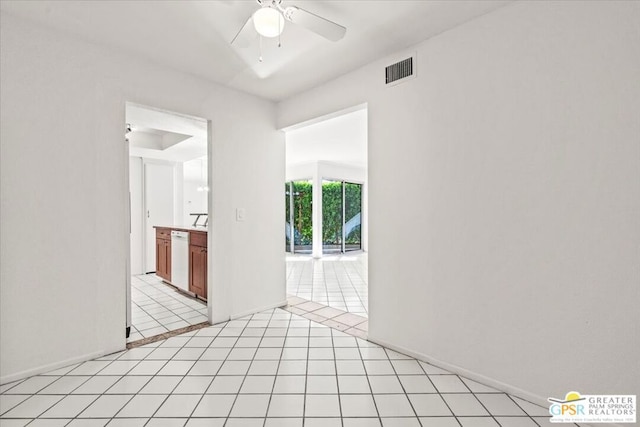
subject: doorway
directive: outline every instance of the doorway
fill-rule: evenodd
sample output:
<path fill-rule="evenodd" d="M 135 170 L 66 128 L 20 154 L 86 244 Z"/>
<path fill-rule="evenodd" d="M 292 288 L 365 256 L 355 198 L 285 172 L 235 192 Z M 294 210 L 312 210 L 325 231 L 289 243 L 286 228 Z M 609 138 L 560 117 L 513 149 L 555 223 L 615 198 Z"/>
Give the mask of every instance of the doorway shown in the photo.
<path fill-rule="evenodd" d="M 126 136 L 128 151 L 128 177 L 130 200 L 130 254 L 127 293 L 127 344 L 134 345 L 208 324 L 207 261 L 207 235 L 209 231 L 207 216 L 209 192 L 208 166 L 209 122 L 204 119 L 131 103 L 126 103 Z"/>
<path fill-rule="evenodd" d="M 333 325 L 358 336 L 366 336 L 368 324 L 367 190 L 368 180 L 367 149 L 367 106 L 360 106 L 342 114 L 336 113 L 286 130 L 286 174 L 285 193 L 286 213 L 285 244 L 287 267 L 287 291 L 290 307 L 295 308 L 295 312 L 316 321 Z"/>

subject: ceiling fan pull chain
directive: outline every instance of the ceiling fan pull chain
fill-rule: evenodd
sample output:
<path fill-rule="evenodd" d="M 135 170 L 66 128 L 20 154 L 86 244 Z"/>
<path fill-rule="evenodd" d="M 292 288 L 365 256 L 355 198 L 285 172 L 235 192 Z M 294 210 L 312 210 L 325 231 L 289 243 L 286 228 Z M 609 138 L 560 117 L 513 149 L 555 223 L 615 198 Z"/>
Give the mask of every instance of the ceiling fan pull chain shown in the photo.
<path fill-rule="evenodd" d="M 261 35 L 259 37 L 259 62 L 263 62 L 262 51 L 262 39 L 263 39 Z"/>
<path fill-rule="evenodd" d="M 281 45 L 281 41 L 282 27 L 282 22 L 279 18 L 278 21 L 278 25 L 279 29 L 278 34 L 278 46 L 280 49 Z"/>

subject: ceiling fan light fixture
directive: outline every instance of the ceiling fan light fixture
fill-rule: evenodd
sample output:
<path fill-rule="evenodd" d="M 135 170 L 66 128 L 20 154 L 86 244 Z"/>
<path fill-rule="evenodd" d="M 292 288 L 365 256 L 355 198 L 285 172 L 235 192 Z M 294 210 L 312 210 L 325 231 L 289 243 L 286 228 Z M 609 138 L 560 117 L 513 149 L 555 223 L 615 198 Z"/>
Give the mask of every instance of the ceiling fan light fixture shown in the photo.
<path fill-rule="evenodd" d="M 258 10 L 253 15 L 253 21 L 255 29 L 261 36 L 271 38 L 279 36 L 282 32 L 284 28 L 284 18 L 281 12 L 274 8 L 266 6 Z"/>

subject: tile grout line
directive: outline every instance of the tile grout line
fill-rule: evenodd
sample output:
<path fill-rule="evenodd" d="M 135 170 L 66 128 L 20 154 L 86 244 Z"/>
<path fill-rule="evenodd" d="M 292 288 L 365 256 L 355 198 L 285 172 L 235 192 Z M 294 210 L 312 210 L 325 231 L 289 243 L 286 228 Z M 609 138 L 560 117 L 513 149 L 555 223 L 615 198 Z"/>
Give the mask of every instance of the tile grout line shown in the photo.
<path fill-rule="evenodd" d="M 418 363 L 420 367 L 420 368 L 425 374 L 435 390 L 436 390 L 436 393 L 440 398 L 450 412 L 451 414 L 456 420 L 461 427 L 463 425 L 462 424 L 457 415 L 454 413 L 449 404 L 444 398 L 440 390 L 433 382 L 430 376 L 426 371 L 423 365 L 419 362 Z"/>
<path fill-rule="evenodd" d="M 363 355 L 361 349 L 360 344 L 357 337 L 353 337 L 356 341 L 356 346 L 359 356 L 360 354 L 360 359 L 364 373 L 370 393 L 365 393 L 364 395 L 370 395 L 374 405 L 376 412 L 378 420 L 382 426 L 382 417 L 380 416 L 380 412 L 378 408 L 377 402 L 375 401 L 373 388 L 371 386 L 371 382 L 369 378 L 369 373 L 364 362 Z M 357 393 L 353 395 L 363 395 L 362 393 Z"/>
<path fill-rule="evenodd" d="M 336 388 L 337 393 L 336 395 L 338 402 L 339 409 L 340 415 L 341 420 L 340 421 L 342 426 L 344 427 L 344 415 L 342 407 L 342 401 L 340 395 L 340 388 L 338 378 L 339 376 L 336 356 L 335 353 L 335 346 L 334 333 L 333 335 L 334 330 L 332 327 L 330 330 L 332 347 L 333 359 L 335 372 Z"/>
<path fill-rule="evenodd" d="M 308 389 L 309 367 L 310 345 L 311 321 L 309 321 L 309 335 L 307 339 L 307 344 L 305 364 L 305 375 L 304 382 L 305 380 L 304 390 L 303 415 L 303 427 L 305 426 L 306 422 L 307 400 L 308 393 Z"/>
<path fill-rule="evenodd" d="M 245 382 L 253 362 L 253 357 L 249 365 L 239 386 L 237 393 L 235 393 L 235 397 L 232 404 L 230 405 L 228 413 L 225 420 L 224 425 L 226 425 L 233 411 L 235 405 L 240 395 L 241 390 L 244 383 Z M 229 361 L 229 357 L 235 348 L 248 324 L 248 321 L 246 326 L 242 328 L 242 332 L 240 333 L 235 341 L 233 346 L 232 346 L 230 351 L 225 358 L 224 362 L 221 365 L 218 372 L 220 372 L 225 363 Z M 223 330 L 227 327 L 231 321 L 228 321 Z M 259 343 L 257 347 L 259 349 Z M 239 320 L 238 318 L 234 320 Z M 218 338 L 220 335 L 218 333 Z"/>
<path fill-rule="evenodd" d="M 500 424 L 493 414 L 490 412 L 484 404 L 475 394 L 471 389 L 462 379 L 459 375 L 455 375 L 455 376 L 464 386 L 475 399 L 496 423 L 500 426 Z"/>
<path fill-rule="evenodd" d="M 405 387 L 400 380 L 399 375 L 395 366 L 390 358 L 388 352 L 384 351 L 390 363 L 395 374 L 395 377 L 403 391 L 404 395 L 408 402 L 414 414 L 420 425 L 420 426 L 424 426 L 420 420 L 420 418 L 414 406 L 409 397 L 409 395 L 406 391 Z M 418 365 L 419 369 L 423 369 L 422 368 L 418 362 L 416 361 L 417 366 Z M 373 389 L 372 392 L 373 394 Z"/>
<path fill-rule="evenodd" d="M 281 359 L 282 361 L 282 355 L 284 347 L 280 349 L 280 356 L 277 363 L 276 369 L 276 373 L 275 373 L 270 395 L 268 400 L 263 427 L 266 426 L 267 419 L 271 403 L 272 398 L 275 391 L 275 387 L 277 380 L 277 374 L 279 370 Z M 263 337 L 266 335 L 266 331 L 275 311 L 275 309 L 271 314 L 270 318 L 265 329 Z M 286 328 L 288 333 L 290 323 L 291 319 L 289 319 L 289 323 Z M 256 351 L 256 355 L 259 350 L 259 345 Z M 264 360 L 269 360 L 268 358 Z M 252 318 L 253 320 L 253 315 Z"/>

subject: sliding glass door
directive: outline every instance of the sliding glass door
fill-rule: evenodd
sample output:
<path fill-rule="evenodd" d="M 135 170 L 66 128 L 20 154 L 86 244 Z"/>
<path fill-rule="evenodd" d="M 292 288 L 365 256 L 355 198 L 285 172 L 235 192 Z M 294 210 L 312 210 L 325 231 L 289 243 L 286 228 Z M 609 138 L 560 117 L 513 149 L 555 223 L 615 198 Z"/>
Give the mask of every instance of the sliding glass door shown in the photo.
<path fill-rule="evenodd" d="M 322 233 L 323 239 L 322 243 L 323 249 L 323 253 L 339 253 L 343 251 L 343 207 L 343 183 L 339 181 L 322 180 Z"/>
<path fill-rule="evenodd" d="M 322 180 L 322 211 L 320 220 L 322 224 L 322 252 L 326 254 L 333 253 L 341 253 L 362 249 L 362 184 L 333 180 Z M 292 253 L 312 253 L 313 245 L 313 228 L 312 209 L 313 187 L 312 180 L 286 182 L 285 187 L 285 210 L 286 216 L 285 251 Z"/>
<path fill-rule="evenodd" d="M 285 232 L 285 248 L 286 252 L 293 252 L 292 228 L 291 226 L 292 222 L 291 218 L 292 208 L 292 200 L 291 195 L 292 191 L 291 187 L 292 183 L 288 181 L 285 185 L 285 225 L 286 223 Z"/>
<path fill-rule="evenodd" d="M 361 212 L 362 204 L 362 184 L 344 182 L 344 204 L 345 208 L 344 239 L 344 251 L 360 250 L 362 247 L 361 228 L 362 224 L 362 216 Z"/>
<path fill-rule="evenodd" d="M 323 180 L 322 189 L 323 253 L 343 253 L 349 251 L 361 249 L 361 217 L 362 195 L 362 185 L 343 181 L 335 181 Z"/>
<path fill-rule="evenodd" d="M 286 251 L 294 253 L 311 253 L 313 232 L 312 227 L 312 190 L 313 186 L 311 181 L 293 181 L 285 184 L 286 222 Z"/>

